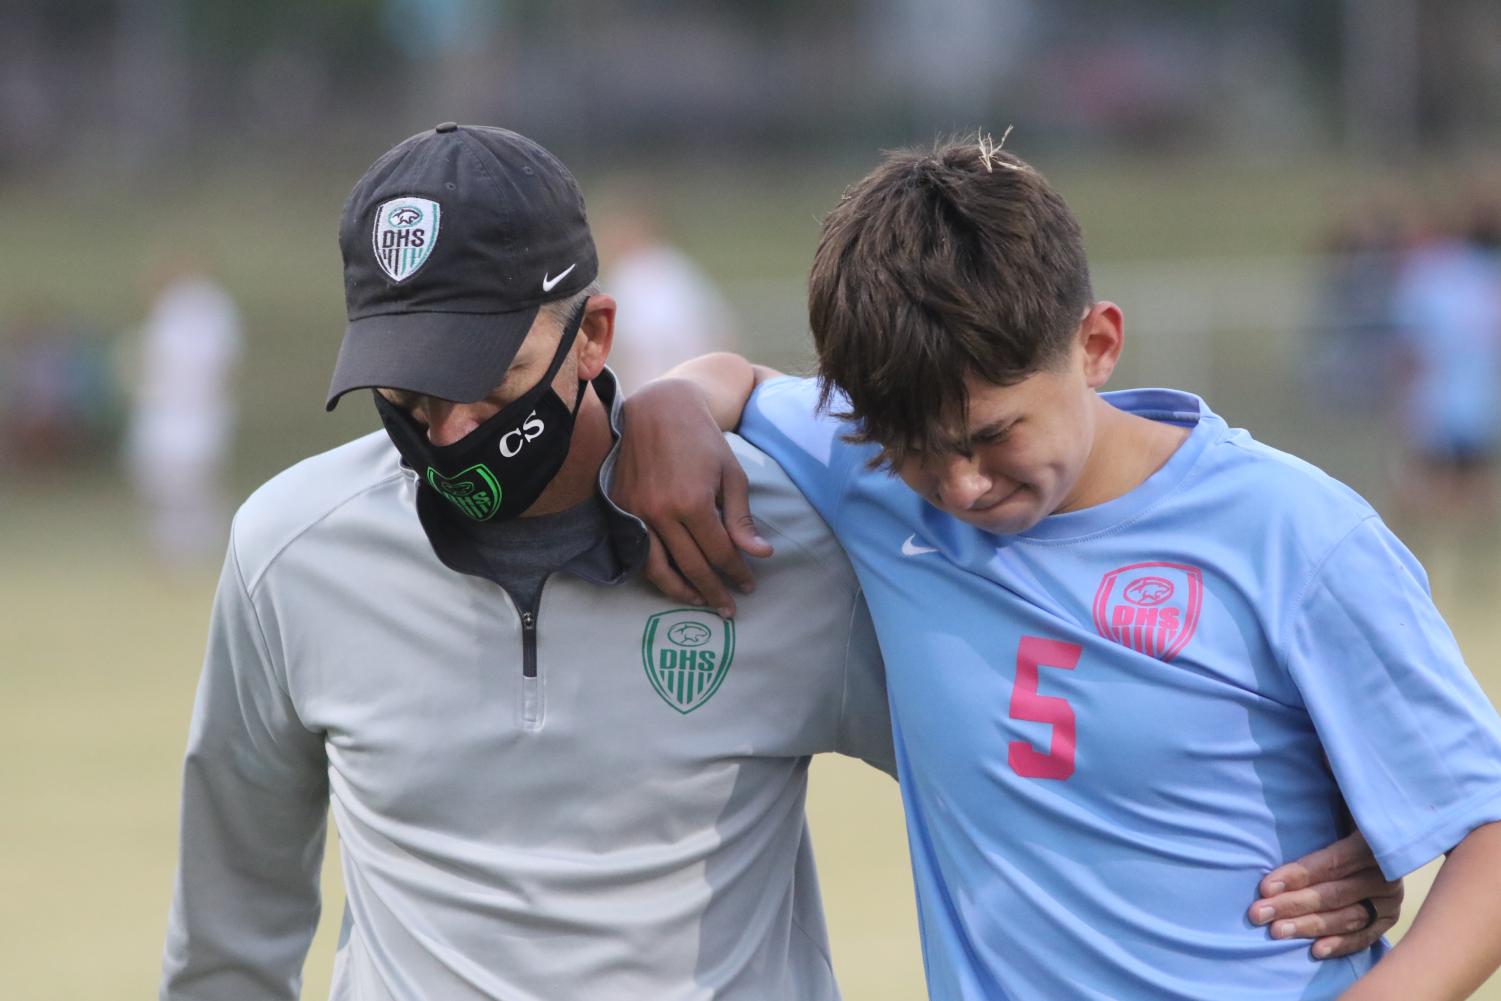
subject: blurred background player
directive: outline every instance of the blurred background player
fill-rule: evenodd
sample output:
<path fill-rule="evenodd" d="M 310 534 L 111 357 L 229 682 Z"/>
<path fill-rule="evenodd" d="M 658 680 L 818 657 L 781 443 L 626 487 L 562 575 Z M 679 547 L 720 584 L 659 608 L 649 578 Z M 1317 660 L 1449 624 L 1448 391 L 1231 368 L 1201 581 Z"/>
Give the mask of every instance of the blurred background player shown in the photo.
<path fill-rule="evenodd" d="M 600 249 L 604 280 L 620 299 L 632 305 L 617 318 L 617 340 L 612 358 L 621 386 L 628 392 L 683 361 L 705 353 L 736 348 L 733 313 L 716 285 L 695 261 L 664 238 L 660 214 L 645 192 L 633 192 L 629 198 L 618 197 L 599 214 Z"/>
<path fill-rule="evenodd" d="M 1405 255 L 1392 296 L 1393 322 L 1398 337 L 1397 396 L 1406 457 L 1398 472 L 1395 495 L 1409 529 L 1435 564 L 1454 563 L 1458 576 L 1449 582 L 1461 593 L 1487 588 L 1494 566 L 1486 548 L 1496 537 L 1495 457 L 1501 438 L 1501 206 L 1487 198 L 1475 198 L 1454 221 L 1436 227 Z"/>
<path fill-rule="evenodd" d="M 1320 243 L 1320 282 L 1316 291 L 1307 360 L 1302 375 L 1310 396 L 1321 408 L 1358 414 L 1365 419 L 1389 411 L 1395 386 L 1397 332 L 1393 304 L 1394 292 L 1413 226 L 1411 199 L 1401 191 L 1384 189 L 1367 193 L 1335 218 Z"/>
<path fill-rule="evenodd" d="M 230 294 L 193 259 L 180 255 L 164 261 L 152 277 L 155 294 L 147 317 L 135 336 L 134 364 L 130 365 L 131 412 L 123 446 L 123 462 L 147 518 L 149 537 L 158 560 L 170 568 L 197 564 L 218 554 L 228 520 L 224 475 L 236 417 L 234 378 L 243 348 L 240 313 Z"/>
<path fill-rule="evenodd" d="M 80 462 L 92 466 L 113 447 L 119 402 L 109 362 L 109 350 L 102 333 L 80 317 L 69 314 L 55 302 L 37 300 L 25 304 L 0 330 L 0 456 L 10 467 L 29 476 L 57 477 L 66 482 L 79 480 Z"/>

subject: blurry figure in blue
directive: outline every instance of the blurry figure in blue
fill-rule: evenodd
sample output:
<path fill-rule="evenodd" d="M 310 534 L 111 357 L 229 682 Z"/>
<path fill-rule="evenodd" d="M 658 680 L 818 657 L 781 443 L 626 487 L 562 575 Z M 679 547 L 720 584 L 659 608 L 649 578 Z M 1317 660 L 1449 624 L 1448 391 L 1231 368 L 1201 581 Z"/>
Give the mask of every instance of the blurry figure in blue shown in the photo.
<path fill-rule="evenodd" d="M 1494 464 L 1501 441 L 1501 206 L 1477 202 L 1460 228 L 1437 234 L 1411 251 L 1394 290 L 1394 305 L 1402 353 L 1401 407 L 1408 460 L 1398 482 L 1398 498 L 1409 515 L 1428 532 L 1460 532 L 1460 552 L 1482 550 L 1470 536 L 1477 530 L 1490 530 L 1495 520 Z"/>
<path fill-rule="evenodd" d="M 156 277 L 157 294 L 138 336 L 138 362 L 132 383 L 133 407 L 124 443 L 123 460 L 147 516 L 150 539 L 158 558 L 170 568 L 193 566 L 222 551 L 229 518 L 223 480 L 236 414 L 232 380 L 242 351 L 241 320 L 233 298 L 212 278 L 200 271 L 194 262 L 185 257 L 163 267 Z"/>
<path fill-rule="evenodd" d="M 1385 410 L 1395 389 L 1398 347 L 1392 295 L 1410 236 L 1409 209 L 1400 196 L 1377 193 L 1365 197 L 1331 227 L 1321 246 L 1324 261 L 1310 361 L 1306 374 L 1320 404 L 1346 411 L 1369 414 Z"/>
<path fill-rule="evenodd" d="M 45 302 L 27 306 L 9 323 L 0 368 L 0 426 L 4 429 L 0 447 L 8 468 L 28 475 L 73 469 L 78 462 L 96 459 L 105 451 L 116 408 L 103 341 L 94 331 Z"/>

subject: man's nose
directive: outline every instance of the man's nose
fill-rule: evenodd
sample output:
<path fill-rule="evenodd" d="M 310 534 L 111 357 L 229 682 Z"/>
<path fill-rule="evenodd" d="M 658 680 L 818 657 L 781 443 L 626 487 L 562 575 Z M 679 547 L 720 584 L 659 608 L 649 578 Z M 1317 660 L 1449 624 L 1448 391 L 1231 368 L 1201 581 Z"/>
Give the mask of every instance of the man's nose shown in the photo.
<path fill-rule="evenodd" d="M 422 416 L 426 421 L 428 441 L 437 446 L 444 446 L 460 440 L 476 428 L 481 422 L 473 406 L 439 399 L 429 399 L 424 407 Z"/>
<path fill-rule="evenodd" d="M 936 473 L 936 494 L 944 507 L 956 510 L 967 510 L 988 492 L 992 485 L 991 479 L 982 473 L 974 459 L 960 455 L 955 455 L 945 458 Z"/>

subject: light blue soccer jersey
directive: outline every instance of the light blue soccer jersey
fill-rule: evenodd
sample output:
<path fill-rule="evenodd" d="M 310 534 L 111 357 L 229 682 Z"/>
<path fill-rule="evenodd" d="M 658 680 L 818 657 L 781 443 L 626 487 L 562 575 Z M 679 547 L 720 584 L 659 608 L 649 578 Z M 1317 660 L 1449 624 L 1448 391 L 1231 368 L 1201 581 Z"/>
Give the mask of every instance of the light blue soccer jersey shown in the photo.
<path fill-rule="evenodd" d="M 1345 960 L 1313 961 L 1306 941 L 1277 941 L 1244 917 L 1264 873 L 1346 833 L 1346 802 L 1388 876 L 1405 874 L 1455 845 L 1471 828 L 1501 818 L 1501 721 L 1472 677 L 1429 595 L 1425 572 L 1359 496 L 1313 467 L 1230 428 L 1193 395 L 1159 389 L 1106 394 L 1122 410 L 1193 429 L 1175 455 L 1140 487 L 1107 504 L 1048 517 L 1028 533 L 999 537 L 945 516 L 886 473 L 867 468 L 873 449 L 841 441 L 846 425 L 815 412 L 816 385 L 809 380 L 778 379 L 759 388 L 740 431 L 782 465 L 836 532 L 855 564 L 876 622 L 886 666 L 929 988 L 935 1001 L 982 999 L 1276 999 L 1333 997 L 1380 958 L 1384 945 Z"/>

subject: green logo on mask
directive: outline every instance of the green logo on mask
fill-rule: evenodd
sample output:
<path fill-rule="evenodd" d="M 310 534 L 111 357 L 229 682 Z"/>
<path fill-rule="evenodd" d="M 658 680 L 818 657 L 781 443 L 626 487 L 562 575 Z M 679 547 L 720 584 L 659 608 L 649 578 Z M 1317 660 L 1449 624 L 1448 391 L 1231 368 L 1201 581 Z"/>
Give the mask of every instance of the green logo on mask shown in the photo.
<path fill-rule="evenodd" d="M 687 714 L 707 702 L 721 685 L 734 656 L 734 622 L 703 609 L 680 608 L 650 616 L 643 633 L 642 652 L 645 671 L 654 689 L 667 704 L 680 713 Z"/>
<path fill-rule="evenodd" d="M 497 512 L 501 504 L 502 490 L 494 475 L 483 465 L 475 465 L 451 478 L 444 476 L 431 466 L 427 471 L 427 479 L 432 488 L 456 506 L 467 516 L 477 521 L 488 520 Z"/>

